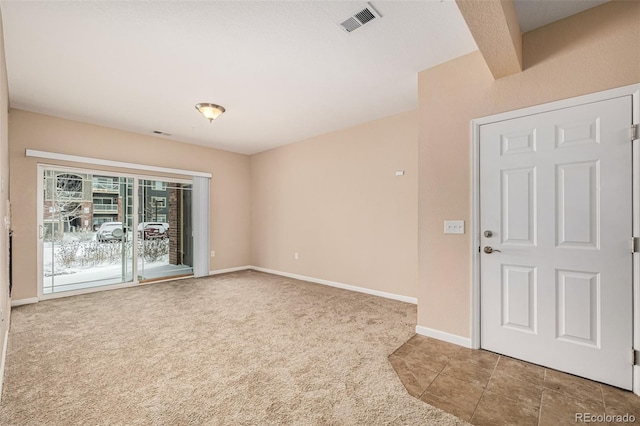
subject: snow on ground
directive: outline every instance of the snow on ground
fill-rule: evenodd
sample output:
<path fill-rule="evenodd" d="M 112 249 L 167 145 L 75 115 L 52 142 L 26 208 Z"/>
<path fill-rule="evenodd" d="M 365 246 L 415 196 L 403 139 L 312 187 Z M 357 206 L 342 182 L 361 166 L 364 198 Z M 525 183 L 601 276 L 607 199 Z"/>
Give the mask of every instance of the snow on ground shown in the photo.
<path fill-rule="evenodd" d="M 124 266 L 121 262 L 81 267 L 65 267 L 56 262 L 55 257 L 56 248 L 54 242 L 45 240 L 43 250 L 43 285 L 45 295 L 53 292 L 66 291 L 133 281 L 132 259 L 128 258 Z M 189 266 L 169 264 L 169 256 L 166 255 L 154 262 L 147 262 L 139 257 L 138 264 L 138 281 L 143 280 L 173 276 L 193 273 L 193 268 Z M 87 234 L 77 235 L 66 233 L 62 239 L 66 242 L 77 240 L 91 241 L 95 239 L 95 233 L 87 238 Z M 79 247 L 77 255 L 82 256 L 82 248 Z"/>

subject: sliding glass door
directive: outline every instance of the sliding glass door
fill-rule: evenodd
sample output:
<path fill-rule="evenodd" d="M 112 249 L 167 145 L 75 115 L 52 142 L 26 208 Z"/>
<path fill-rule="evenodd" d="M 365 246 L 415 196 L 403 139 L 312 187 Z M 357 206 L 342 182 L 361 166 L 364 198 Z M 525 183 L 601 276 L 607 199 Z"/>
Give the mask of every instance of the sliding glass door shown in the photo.
<path fill-rule="evenodd" d="M 121 285 L 193 274 L 192 185 L 189 180 L 154 180 L 147 177 L 59 167 L 40 166 L 42 181 L 39 206 L 40 213 L 39 230 L 43 295 L 103 286 Z"/>
<path fill-rule="evenodd" d="M 77 171 L 50 169 L 44 169 L 42 191 L 42 218 L 39 231 L 42 242 L 43 295 L 59 292 L 133 281 L 133 256 L 131 232 L 133 224 L 133 178 L 94 174 Z"/>
<path fill-rule="evenodd" d="M 149 180 L 139 180 L 138 191 L 138 269 L 138 278 L 142 281 L 189 275 L 193 275 L 193 240 L 191 202 L 192 184 L 184 181 L 171 181 Z"/>

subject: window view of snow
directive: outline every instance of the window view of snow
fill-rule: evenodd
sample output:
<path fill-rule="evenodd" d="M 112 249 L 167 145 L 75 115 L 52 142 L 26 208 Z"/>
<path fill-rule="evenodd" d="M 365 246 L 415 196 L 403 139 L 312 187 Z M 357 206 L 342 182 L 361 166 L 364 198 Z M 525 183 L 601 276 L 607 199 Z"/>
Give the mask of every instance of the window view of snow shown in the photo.
<path fill-rule="evenodd" d="M 103 176 L 46 169 L 44 178 L 43 193 L 44 202 L 42 234 L 43 240 L 43 294 L 107 285 L 164 278 L 192 274 L 191 184 L 147 180 L 129 177 Z M 134 185 L 137 185 L 138 212 L 134 215 Z M 134 257 L 137 257 L 137 276 L 134 278 Z"/>

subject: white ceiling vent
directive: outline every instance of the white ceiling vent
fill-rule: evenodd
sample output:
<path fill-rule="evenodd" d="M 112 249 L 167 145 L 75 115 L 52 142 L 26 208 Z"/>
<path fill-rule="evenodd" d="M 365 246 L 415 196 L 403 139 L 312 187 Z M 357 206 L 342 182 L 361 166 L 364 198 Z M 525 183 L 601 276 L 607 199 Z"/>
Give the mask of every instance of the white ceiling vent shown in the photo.
<path fill-rule="evenodd" d="M 368 2 L 364 8 L 356 12 L 350 17 L 343 21 L 338 24 L 343 30 L 349 33 L 366 24 L 367 23 L 372 21 L 377 18 L 381 18 L 381 16 Z"/>

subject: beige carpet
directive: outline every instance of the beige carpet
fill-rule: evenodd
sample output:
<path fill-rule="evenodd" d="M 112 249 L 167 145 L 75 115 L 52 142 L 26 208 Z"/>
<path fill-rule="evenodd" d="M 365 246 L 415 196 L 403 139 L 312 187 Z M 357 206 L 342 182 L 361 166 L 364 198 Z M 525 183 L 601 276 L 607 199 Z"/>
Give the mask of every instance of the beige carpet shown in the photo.
<path fill-rule="evenodd" d="M 0 425 L 118 425 L 382 425 L 465 424 L 454 417 L 409 396 L 386 358 L 413 334 L 416 318 L 415 306 L 399 302 L 252 271 L 245 271 L 216 277 L 183 280 L 65 298 L 13 308 L 0 419 Z"/>

